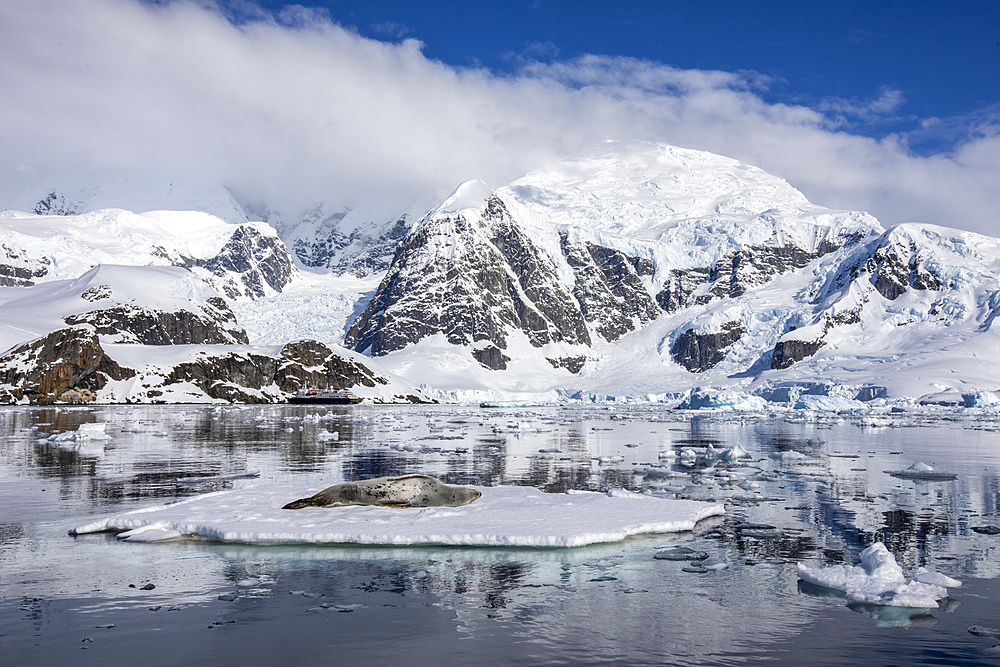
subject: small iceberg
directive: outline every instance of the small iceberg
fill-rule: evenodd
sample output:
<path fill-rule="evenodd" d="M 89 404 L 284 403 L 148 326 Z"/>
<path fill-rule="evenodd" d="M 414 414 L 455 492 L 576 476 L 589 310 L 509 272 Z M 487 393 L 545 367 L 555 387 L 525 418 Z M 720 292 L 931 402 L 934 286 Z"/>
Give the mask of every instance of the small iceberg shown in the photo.
<path fill-rule="evenodd" d="M 725 513 L 723 504 L 684 500 L 667 499 L 615 489 L 606 493 L 576 491 L 553 495 L 528 486 L 475 487 L 483 494 L 475 503 L 459 507 L 390 508 L 373 506 L 351 506 L 332 508 L 310 508 L 293 512 L 280 508 L 291 500 L 320 490 L 288 485 L 270 485 L 209 493 L 169 504 L 140 509 L 92 522 L 69 532 L 73 535 L 110 531 L 119 532 L 119 538 L 127 541 L 160 542 L 186 539 L 260 545 L 327 544 L 493 546 L 514 547 L 575 547 L 598 543 L 617 542 L 633 535 L 690 531 L 701 519 Z"/>
<path fill-rule="evenodd" d="M 947 588 L 961 586 L 961 582 L 942 574 L 921 568 L 913 579 L 907 580 L 895 559 L 882 543 L 874 543 L 860 553 L 861 563 L 856 566 L 839 565 L 829 567 L 811 568 L 799 563 L 798 568 L 798 578 L 809 583 L 843 592 L 851 602 L 882 606 L 921 608 L 938 608 L 938 601 L 948 597 Z"/>
<path fill-rule="evenodd" d="M 79 452 L 81 454 L 92 456 L 99 456 L 103 455 L 106 441 L 111 440 L 111 436 L 105 433 L 107 423 L 85 423 L 80 425 L 76 431 L 70 431 L 52 435 L 44 441 L 61 449 Z"/>
<path fill-rule="evenodd" d="M 895 477 L 903 479 L 910 479 L 928 481 L 948 481 L 957 479 L 957 475 L 955 474 L 935 470 L 932 466 L 922 462 L 917 462 L 904 470 L 891 470 L 886 472 Z"/>
<path fill-rule="evenodd" d="M 80 425 L 76 431 L 71 431 L 57 434 L 47 438 L 48 442 L 57 443 L 61 443 L 70 442 L 77 443 L 97 441 L 106 441 L 112 438 L 105 433 L 107 423 L 85 423 Z"/>

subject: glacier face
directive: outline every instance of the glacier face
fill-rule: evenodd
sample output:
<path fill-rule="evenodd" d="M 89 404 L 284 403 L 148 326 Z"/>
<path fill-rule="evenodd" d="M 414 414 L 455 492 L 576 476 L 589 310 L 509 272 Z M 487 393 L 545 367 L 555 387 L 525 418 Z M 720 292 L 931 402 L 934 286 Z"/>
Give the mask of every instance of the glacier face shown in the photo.
<path fill-rule="evenodd" d="M 996 389 L 989 367 L 1000 358 L 993 321 L 1000 310 L 1000 242 L 987 236 L 913 223 L 886 230 L 866 212 L 829 210 L 811 203 L 785 181 L 729 158 L 660 144 L 609 142 L 603 153 L 544 167 L 498 189 L 470 180 L 424 216 L 407 213 L 388 220 L 367 219 L 362 209 L 331 212 L 320 204 L 292 225 L 261 206 L 238 209 L 271 222 L 228 221 L 198 212 L 156 211 L 139 215 L 115 209 L 64 216 L 0 213 L 0 283 L 12 289 L 81 276 L 98 262 L 184 267 L 223 299 L 253 342 L 277 345 L 307 337 L 376 357 L 381 368 L 412 386 L 426 385 L 445 398 L 515 395 L 674 395 L 700 387 L 794 398 L 821 385 L 856 387 L 845 394 L 866 398 Z M 100 327 L 100 317 L 77 315 L 78 324 Z M 228 206 L 214 189 L 210 207 Z M 46 213 L 67 203 L 54 196 Z"/>

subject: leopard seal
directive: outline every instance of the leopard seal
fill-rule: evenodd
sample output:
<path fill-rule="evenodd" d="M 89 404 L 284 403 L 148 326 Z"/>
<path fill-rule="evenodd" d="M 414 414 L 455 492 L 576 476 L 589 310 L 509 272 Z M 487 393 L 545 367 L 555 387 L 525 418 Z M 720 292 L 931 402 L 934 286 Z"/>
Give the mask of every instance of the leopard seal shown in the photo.
<path fill-rule="evenodd" d="M 433 477 L 419 474 L 412 474 L 394 477 L 382 477 L 333 485 L 309 497 L 299 499 L 284 505 L 282 509 L 299 509 L 309 507 L 333 507 L 353 505 L 370 505 L 401 508 L 410 507 L 455 507 L 468 504 L 481 497 L 481 493 L 473 488 L 448 485 Z"/>

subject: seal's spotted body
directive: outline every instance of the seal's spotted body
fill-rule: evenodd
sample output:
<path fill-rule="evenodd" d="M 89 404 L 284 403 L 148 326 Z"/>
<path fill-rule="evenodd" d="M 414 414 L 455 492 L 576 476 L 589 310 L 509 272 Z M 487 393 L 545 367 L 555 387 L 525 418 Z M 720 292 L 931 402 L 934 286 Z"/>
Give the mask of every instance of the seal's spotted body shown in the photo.
<path fill-rule="evenodd" d="M 299 509 L 309 507 L 333 507 L 351 505 L 372 505 L 390 507 L 454 507 L 468 504 L 479 498 L 481 493 L 471 488 L 446 485 L 436 478 L 424 475 L 415 474 L 396 477 L 383 477 L 335 485 L 327 488 L 312 496 L 293 501 L 285 505 L 282 509 Z"/>

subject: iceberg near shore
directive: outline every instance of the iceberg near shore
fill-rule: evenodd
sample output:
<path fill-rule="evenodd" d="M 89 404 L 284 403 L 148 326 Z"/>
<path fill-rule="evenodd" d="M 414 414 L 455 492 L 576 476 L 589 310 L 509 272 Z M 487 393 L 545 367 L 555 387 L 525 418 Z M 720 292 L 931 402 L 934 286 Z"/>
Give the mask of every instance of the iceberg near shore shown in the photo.
<path fill-rule="evenodd" d="M 919 608 L 937 608 L 939 600 L 948 597 L 947 587 L 961 587 L 961 582 L 940 573 L 919 569 L 913 579 L 907 580 L 895 559 L 882 543 L 874 543 L 860 553 L 861 563 L 856 566 L 840 565 L 813 569 L 798 563 L 798 577 L 804 581 L 820 586 L 842 591 L 850 601 L 874 605 Z"/>
<path fill-rule="evenodd" d="M 360 506 L 282 510 L 285 503 L 321 490 L 287 485 L 254 487 L 206 494 L 170 504 L 136 510 L 89 523 L 70 532 L 74 535 L 118 530 L 120 540 L 151 542 L 188 539 L 260 545 L 301 544 L 430 545 L 529 547 L 572 547 L 620 541 L 636 534 L 690 531 L 700 519 L 724 513 L 723 504 L 660 498 L 617 489 L 605 493 L 582 491 L 552 494 L 527 486 L 476 487 L 483 496 L 471 504 L 458 507 L 399 508 Z"/>

